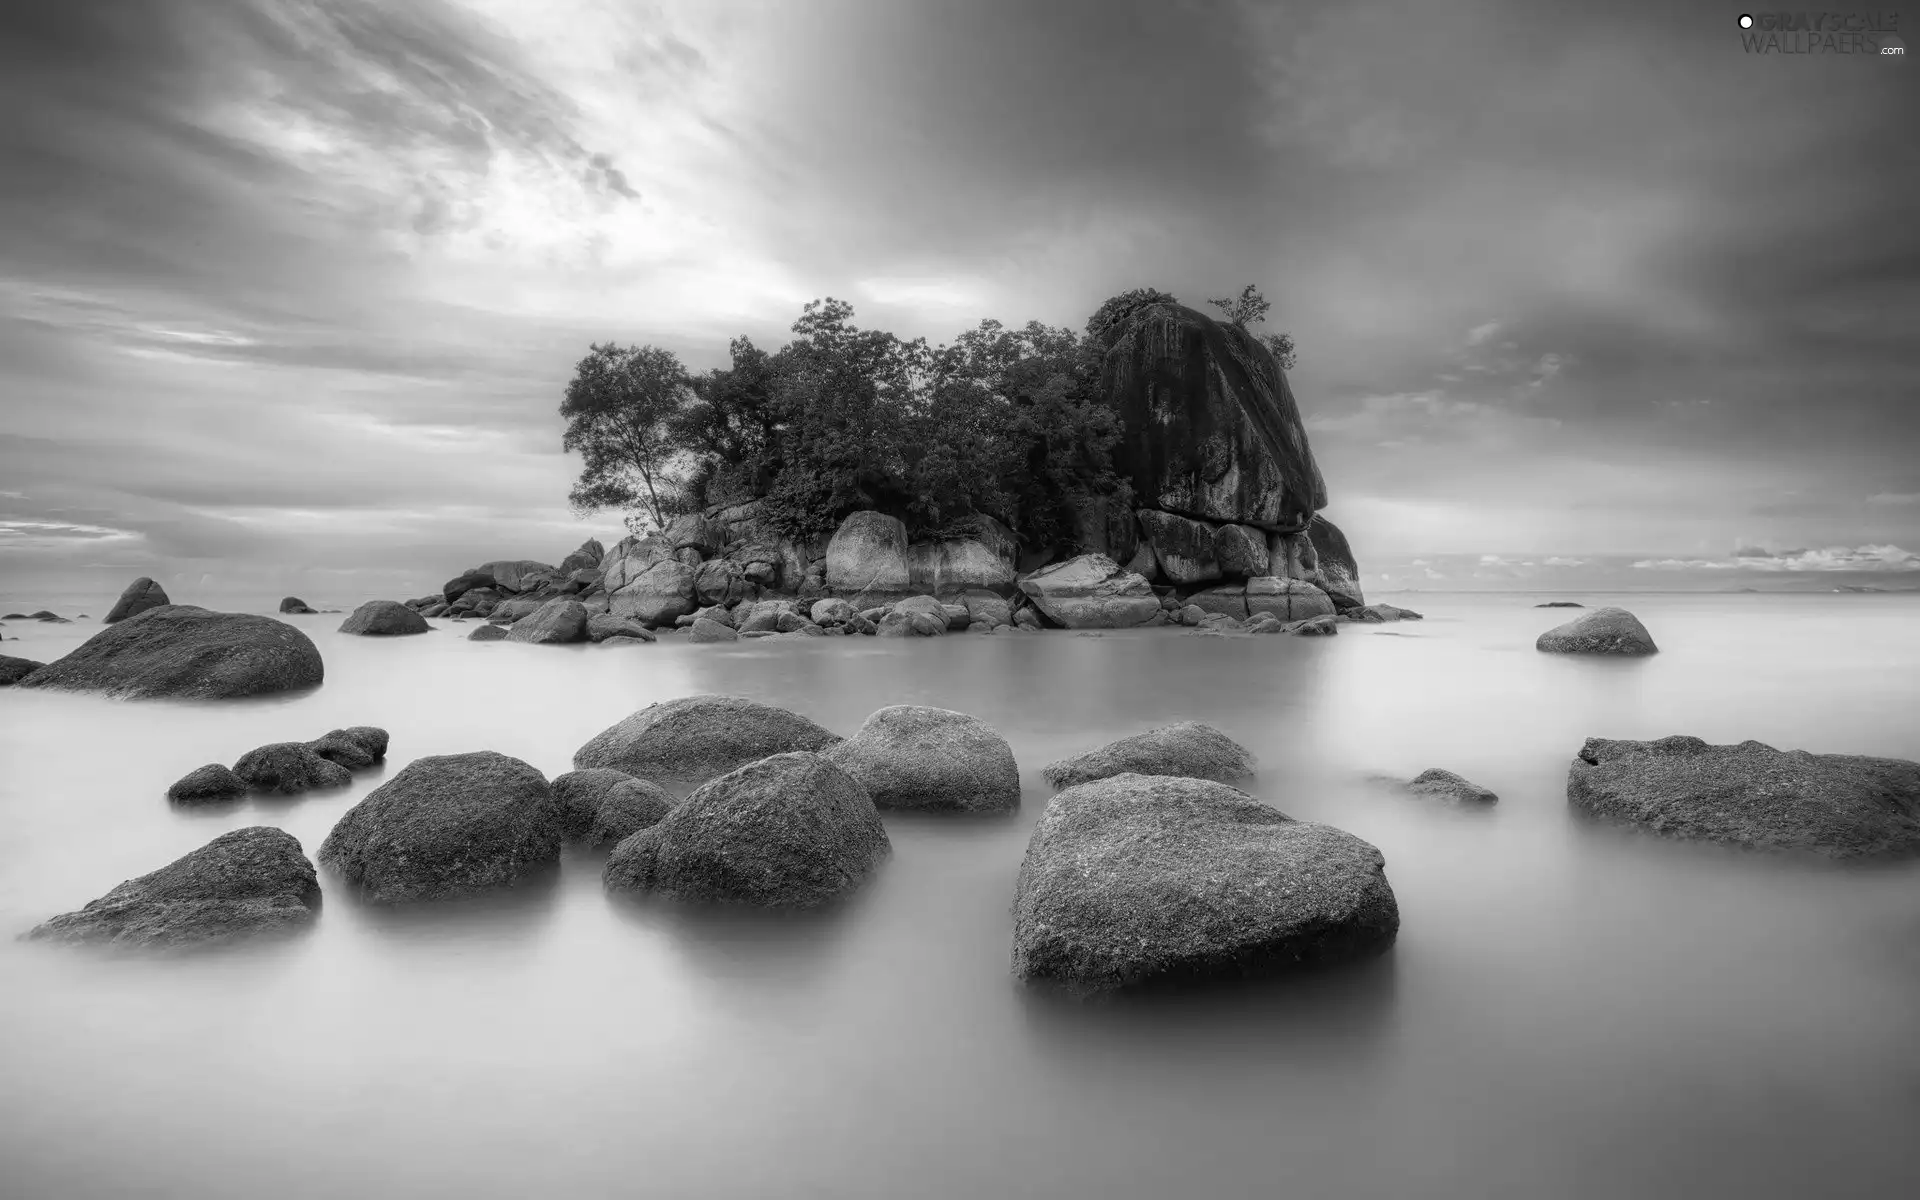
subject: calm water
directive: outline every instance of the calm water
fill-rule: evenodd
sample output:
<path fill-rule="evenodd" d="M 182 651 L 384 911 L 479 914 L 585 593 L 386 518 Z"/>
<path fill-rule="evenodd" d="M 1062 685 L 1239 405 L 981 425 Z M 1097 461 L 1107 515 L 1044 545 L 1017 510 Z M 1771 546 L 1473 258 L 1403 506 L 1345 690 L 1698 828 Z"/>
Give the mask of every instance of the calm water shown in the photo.
<path fill-rule="evenodd" d="M 389 641 L 336 636 L 339 615 L 302 618 L 328 660 L 325 687 L 295 699 L 219 705 L 132 703 L 0 689 L 0 929 L 23 929 L 242 825 L 280 824 L 314 852 L 333 822 L 384 774 L 362 773 L 352 790 L 199 814 L 170 811 L 162 790 L 188 768 L 341 725 L 373 722 L 392 731 L 390 773 L 417 756 L 492 748 L 559 774 L 580 742 L 640 705 L 696 692 L 736 693 L 791 707 L 845 734 L 881 705 L 922 702 L 976 713 L 1010 738 L 1027 784 L 1025 809 L 1010 819 L 887 817 L 896 855 L 848 909 L 804 916 L 678 915 L 607 901 L 594 857 L 571 857 L 552 886 L 481 904 L 382 914 L 333 891 L 312 934 L 295 943 L 172 963 L 120 961 L 0 939 L 0 1192 L 20 1197 L 646 1196 L 673 1197 L 1883 1197 L 1912 1193 L 1920 1172 L 1920 867 L 1823 870 L 1581 825 L 1565 811 L 1565 766 L 1586 736 L 1752 738 L 1787 747 L 1920 758 L 1920 597 L 1630 597 L 1665 652 L 1641 662 L 1539 656 L 1532 638 L 1568 616 L 1521 597 L 1415 597 L 1426 622 L 1349 629 L 1336 639 L 1198 639 L 1160 633 L 920 641 L 830 640 L 614 649 L 469 643 L 453 632 Z M 1377 963 L 1295 982 L 1085 1008 L 1027 992 L 1008 975 L 1011 889 L 1025 841 L 1048 793 L 1038 769 L 1058 756 L 1176 718 L 1215 722 L 1261 755 L 1258 793 L 1296 816 L 1342 825 L 1382 847 L 1405 922 L 1396 949 Z M 1464 814 L 1380 789 L 1368 775 L 1449 767 L 1501 793 L 1495 811 Z M 7 652 L 48 659 L 99 627 L 10 625 Z"/>

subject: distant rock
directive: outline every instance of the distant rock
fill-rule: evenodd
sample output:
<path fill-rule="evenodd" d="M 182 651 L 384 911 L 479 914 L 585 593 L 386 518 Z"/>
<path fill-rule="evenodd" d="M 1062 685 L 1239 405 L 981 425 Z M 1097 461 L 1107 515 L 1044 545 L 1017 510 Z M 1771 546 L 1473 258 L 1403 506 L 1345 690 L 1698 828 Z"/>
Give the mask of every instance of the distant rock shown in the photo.
<path fill-rule="evenodd" d="M 318 880 L 297 839 L 280 829 L 258 826 L 228 832 L 155 872 L 125 882 L 80 910 L 56 916 L 28 933 L 31 939 L 133 948 L 179 949 L 226 943 L 261 935 L 285 933 L 306 925 L 314 916 L 321 898 Z"/>
<path fill-rule="evenodd" d="M 521 593 L 533 591 L 559 576 L 554 566 L 530 560 L 502 560 L 488 563 L 471 573 L 491 578 L 493 587 L 507 593 Z"/>
<path fill-rule="evenodd" d="M 728 642 L 740 640 L 738 632 L 730 626 L 709 618 L 697 618 L 689 629 L 689 642 L 696 643 Z"/>
<path fill-rule="evenodd" d="M 747 763 L 779 753 L 821 750 L 843 739 L 797 713 L 740 697 L 698 695 L 646 706 L 592 738 L 574 754 L 574 768 L 610 767 L 672 788 L 696 786 Z"/>
<path fill-rule="evenodd" d="M 1039 569 L 1021 579 L 1020 588 L 1047 617 L 1067 628 L 1125 628 L 1147 623 L 1160 608 L 1159 599 L 1143 576 L 1123 571 L 1112 559 L 1102 555 L 1083 555 Z M 1027 624 L 1016 615 L 1016 623 Z"/>
<path fill-rule="evenodd" d="M 1407 791 L 1417 794 L 1437 796 L 1458 804 L 1476 805 L 1495 803 L 1499 797 L 1490 790 L 1467 780 L 1456 773 L 1438 768 L 1429 768 L 1404 785 Z"/>
<path fill-rule="evenodd" d="M 1211 725 L 1188 720 L 1116 740 L 1094 750 L 1048 765 L 1042 774 L 1057 789 L 1128 773 L 1158 776 L 1182 776 L 1230 783 L 1253 776 L 1258 768 L 1254 754 Z"/>
<path fill-rule="evenodd" d="M 901 705 L 876 710 L 854 736 L 820 752 L 822 756 L 842 768 L 865 788 L 875 805 L 882 807 L 970 811 L 1016 809 L 1020 802 L 1020 776 L 1010 745 L 1002 735 L 971 715 L 927 706 Z"/>
<path fill-rule="evenodd" d="M 944 612 L 937 616 L 920 609 L 896 607 L 881 617 L 876 627 L 877 635 L 883 637 L 932 637 L 945 635 L 949 624 Z"/>
<path fill-rule="evenodd" d="M 468 634 L 467 640 L 480 642 L 501 641 L 506 640 L 509 630 L 502 625 L 486 624 L 478 627 Z"/>
<path fill-rule="evenodd" d="M 535 612 L 514 623 L 505 640 L 512 642 L 543 645 L 572 643 L 587 640 L 589 615 L 581 602 L 569 597 L 558 597 L 547 601 Z"/>
<path fill-rule="evenodd" d="M 1069 788 L 1053 797 L 1031 835 L 1015 891 L 1013 970 L 1023 980 L 1049 982 L 1081 996 L 1158 983 L 1197 983 L 1254 978 L 1382 953 L 1398 935 L 1399 913 L 1379 849 L 1344 830 L 1301 821 L 1226 785 L 1208 780 L 1123 774 Z"/>
<path fill-rule="evenodd" d="M 1285 633 L 1299 636 L 1333 636 L 1338 634 L 1339 628 L 1336 618 L 1331 614 L 1288 623 L 1282 627 Z"/>
<path fill-rule="evenodd" d="M 824 626 L 845 624 L 854 618 L 856 612 L 848 601 L 838 598 L 824 598 L 814 602 L 810 610 L 809 617 L 814 623 Z"/>
<path fill-rule="evenodd" d="M 694 581 L 695 599 L 702 605 L 722 605 L 746 599 L 760 591 L 757 582 L 747 575 L 744 567 L 737 562 L 726 559 L 713 559 L 702 564 L 696 573 Z"/>
<path fill-rule="evenodd" d="M 324 664 L 315 643 L 291 624 L 263 615 L 212 612 L 195 606 L 170 605 L 146 611 L 102 629 L 71 653 L 19 680 L 16 687 L 97 691 L 124 698 L 223 699 L 280 692 L 319 685 L 324 678 Z"/>
<path fill-rule="evenodd" d="M 692 512 L 673 517 L 660 537 L 674 551 L 691 548 L 697 550 L 703 559 L 715 555 L 725 548 L 728 538 L 727 527 L 724 523 L 701 512 Z"/>
<path fill-rule="evenodd" d="M 620 842 L 610 855 L 603 877 L 609 891 L 647 893 L 684 901 L 735 903 L 777 908 L 818 906 L 855 889 L 891 849 L 876 807 L 858 782 L 820 755 L 796 751 L 761 759 L 705 783 L 655 824 Z"/>
<path fill-rule="evenodd" d="M 949 596 L 971 589 L 982 589 L 1004 594 L 1014 588 L 1016 580 L 1010 549 L 1003 553 L 983 542 L 970 539 L 950 539 L 909 545 L 907 555 L 910 588 L 930 595 Z"/>
<path fill-rule="evenodd" d="M 597 644 L 616 637 L 625 637 L 646 642 L 656 641 L 656 635 L 636 620 L 614 616 L 610 614 L 593 614 L 588 617 L 586 628 L 587 639 Z"/>
<path fill-rule="evenodd" d="M 305 743 L 286 742 L 265 745 L 245 753 L 234 765 L 233 773 L 254 790 L 293 794 L 309 790 L 345 786 L 352 782 L 348 768 L 321 756 Z"/>
<path fill-rule="evenodd" d="M 187 805 L 233 801 L 249 791 L 248 784 L 225 765 L 215 763 L 205 765 L 190 772 L 168 788 L 167 797 L 174 802 Z"/>
<path fill-rule="evenodd" d="M 1171 583 L 1182 586 L 1217 580 L 1222 577 L 1222 568 L 1216 556 L 1216 530 L 1208 523 L 1152 509 L 1141 509 L 1136 514 L 1144 541 L 1151 546 L 1161 574 Z"/>
<path fill-rule="evenodd" d="M 317 612 L 304 601 L 297 597 L 290 596 L 282 598 L 277 609 L 281 614 L 292 615 L 310 615 Z"/>
<path fill-rule="evenodd" d="M 1312 584 L 1297 579 L 1263 576 L 1248 580 L 1245 586 L 1248 615 L 1267 613 L 1285 622 L 1302 621 L 1323 616 L 1332 617 L 1336 611 L 1333 601 L 1328 594 Z"/>
<path fill-rule="evenodd" d="M 1543 652 L 1630 655 L 1656 654 L 1657 648 L 1645 627 L 1626 609 L 1609 606 L 1594 609 L 1571 621 L 1543 633 L 1536 642 L 1536 649 Z"/>
<path fill-rule="evenodd" d="M 14 656 L 0 655 L 0 686 L 9 686 L 17 683 L 29 673 L 45 665 L 37 661 Z"/>
<path fill-rule="evenodd" d="M 361 604 L 339 627 L 339 632 L 367 636 L 395 636 L 428 633 L 431 628 L 418 613 L 397 602 L 386 600 L 373 600 Z"/>
<path fill-rule="evenodd" d="M 452 898 L 514 885 L 532 872 L 557 860 L 560 846 L 559 817 L 547 782 L 539 772 L 522 761 L 492 751 L 418 758 L 350 809 L 337 823 L 321 847 L 319 859 L 371 902 L 392 903 Z"/>
<path fill-rule="evenodd" d="M 861 511 L 848 515 L 827 546 L 825 586 L 836 593 L 898 593 L 909 589 L 911 579 L 907 559 L 908 543 L 904 524 L 897 518 L 873 511 Z"/>
<path fill-rule="evenodd" d="M 564 579 L 577 572 L 598 570 L 605 556 L 605 547 L 596 539 L 589 538 L 581 546 L 563 558 L 556 568 L 556 574 Z"/>
<path fill-rule="evenodd" d="M 1648 742 L 1589 738 L 1569 768 L 1567 792 L 1571 805 L 1595 816 L 1630 823 L 1667 836 L 1714 841 L 1755 849 L 1808 852 L 1837 859 L 1905 857 L 1920 854 L 1920 763 L 1899 759 L 1784 751 L 1751 740 L 1735 745 L 1713 745 L 1691 736 L 1671 736 Z"/>
<path fill-rule="evenodd" d="M 697 606 L 695 584 L 698 569 L 676 559 L 661 558 L 640 569 L 625 585 L 616 590 L 609 585 L 611 615 L 634 619 L 650 626 L 670 625 L 681 615 L 692 612 Z"/>
<path fill-rule="evenodd" d="M 155 580 L 141 576 L 127 587 L 103 619 L 104 624 L 113 624 L 142 612 L 172 603 L 164 590 Z"/>
<path fill-rule="evenodd" d="M 1581 608 L 1585 607 L 1582 603 L 1570 601 L 1551 601 L 1535 605 L 1536 608 Z"/>
<path fill-rule="evenodd" d="M 1207 614 L 1241 621 L 1249 616 L 1247 585 L 1243 582 L 1236 582 L 1194 592 L 1188 596 L 1188 606 L 1200 610 L 1203 616 L 1195 621 L 1204 620 Z"/>
<path fill-rule="evenodd" d="M 990 627 L 1006 626 L 1013 623 L 1012 607 L 1007 600 L 996 592 L 982 589 L 963 591 L 958 598 L 968 612 L 970 624 L 984 624 Z"/>

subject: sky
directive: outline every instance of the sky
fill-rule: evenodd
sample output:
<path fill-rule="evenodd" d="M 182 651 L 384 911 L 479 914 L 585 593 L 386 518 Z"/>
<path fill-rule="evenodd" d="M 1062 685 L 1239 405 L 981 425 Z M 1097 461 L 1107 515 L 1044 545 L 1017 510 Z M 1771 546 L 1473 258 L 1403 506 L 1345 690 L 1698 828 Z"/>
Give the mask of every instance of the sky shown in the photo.
<path fill-rule="evenodd" d="M 69 0 L 0 6 L 0 602 L 98 592 L 102 608 L 133 575 L 160 578 L 178 600 L 335 603 L 422 591 L 486 558 L 557 559 L 588 536 L 618 537 L 620 513 L 574 516 L 557 406 L 574 363 L 595 340 L 668 346 L 696 370 L 723 363 L 730 336 L 777 346 L 808 299 L 848 299 L 859 323 L 944 342 L 984 318 L 1078 326 L 1111 293 L 1154 285 L 1194 305 L 1257 284 L 1300 349 L 1292 379 L 1341 524 L 1371 588 L 1920 587 L 1920 142 L 1920 63 L 1856 55 L 1753 55 L 1742 49 L 1735 5 L 1459 0 L 1279 4 L 1217 0 L 832 0 L 639 4 L 594 0 Z"/>

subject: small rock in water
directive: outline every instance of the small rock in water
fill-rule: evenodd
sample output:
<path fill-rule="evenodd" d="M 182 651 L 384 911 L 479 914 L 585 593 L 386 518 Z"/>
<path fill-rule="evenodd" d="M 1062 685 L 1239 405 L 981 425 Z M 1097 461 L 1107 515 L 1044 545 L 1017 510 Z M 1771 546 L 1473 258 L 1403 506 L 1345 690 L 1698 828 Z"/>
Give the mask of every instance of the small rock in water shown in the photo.
<path fill-rule="evenodd" d="M 695 786 L 758 759 L 785 752 L 821 750 L 843 739 L 797 713 L 740 697 L 704 695 L 657 703 L 639 710 L 589 740 L 573 755 L 574 768 L 609 767 L 670 787 Z"/>
<path fill-rule="evenodd" d="M 371 766 L 385 755 L 388 738 L 386 731 L 375 727 L 355 727 L 348 729 L 335 729 L 305 745 L 321 757 L 352 770 L 356 770 Z"/>
<path fill-rule="evenodd" d="M 254 790 L 292 794 L 313 789 L 346 786 L 352 782 L 348 768 L 321 756 L 304 743 L 286 742 L 265 745 L 245 753 L 234 765 L 233 773 Z"/>
<path fill-rule="evenodd" d="M 1337 619 L 1329 614 L 1287 624 L 1284 628 L 1285 633 L 1301 636 L 1334 636 L 1339 632 Z"/>
<path fill-rule="evenodd" d="M 413 610 L 400 603 L 388 600 L 372 600 L 361 605 L 339 626 L 339 632 L 367 636 L 395 636 L 425 633 L 431 630 L 425 619 Z"/>
<path fill-rule="evenodd" d="M 656 785 L 611 768 L 592 768 L 564 773 L 553 780 L 552 789 L 563 841 L 584 841 L 588 846 L 613 845 L 640 829 L 656 823 L 676 802 L 671 794 Z"/>
<path fill-rule="evenodd" d="M 316 873 L 297 840 L 281 829 L 257 826 L 226 833 L 155 872 L 125 882 L 80 910 L 56 916 L 26 935 L 39 940 L 180 950 L 291 931 L 311 922 L 321 896 Z"/>
<path fill-rule="evenodd" d="M 169 787 L 167 795 L 170 800 L 183 804 L 217 803 L 237 799 L 249 790 L 248 783 L 223 764 L 214 763 L 195 769 Z"/>
<path fill-rule="evenodd" d="M 1097 749 L 1051 764 L 1043 770 L 1044 777 L 1058 789 L 1126 773 L 1159 776 L 1183 776 L 1229 783 L 1255 775 L 1258 761 L 1253 754 L 1214 726 L 1198 722 L 1182 722 L 1116 740 Z"/>
<path fill-rule="evenodd" d="M 290 596 L 282 599 L 279 604 L 278 611 L 283 614 L 297 615 L 312 614 L 316 611 L 300 598 Z"/>
<path fill-rule="evenodd" d="M 1535 605 L 1536 608 L 1581 608 L 1585 607 L 1582 603 L 1570 601 L 1551 601 Z"/>
<path fill-rule="evenodd" d="M 1542 652 L 1584 654 L 1645 655 L 1656 653 L 1657 648 L 1649 633 L 1633 614 L 1622 608 L 1609 606 L 1591 610 L 1573 620 L 1541 634 L 1536 643 L 1536 649 Z"/>
<path fill-rule="evenodd" d="M 469 634 L 467 640 L 483 642 L 498 641 L 505 641 L 509 632 L 507 628 L 501 625 L 487 624 L 478 627 Z"/>
<path fill-rule="evenodd" d="M 927 706 L 901 705 L 876 710 L 854 736 L 821 752 L 822 756 L 843 769 L 864 787 L 875 804 L 881 807 L 971 811 L 1013 809 L 1020 805 L 1019 773 L 1010 745 L 998 732 L 971 715 Z"/>
<path fill-rule="evenodd" d="M 1471 782 L 1457 774 L 1440 768 L 1429 768 L 1404 785 L 1408 791 L 1418 794 L 1441 796 L 1455 803 L 1474 804 L 1495 803 L 1499 798 L 1492 791 Z"/>

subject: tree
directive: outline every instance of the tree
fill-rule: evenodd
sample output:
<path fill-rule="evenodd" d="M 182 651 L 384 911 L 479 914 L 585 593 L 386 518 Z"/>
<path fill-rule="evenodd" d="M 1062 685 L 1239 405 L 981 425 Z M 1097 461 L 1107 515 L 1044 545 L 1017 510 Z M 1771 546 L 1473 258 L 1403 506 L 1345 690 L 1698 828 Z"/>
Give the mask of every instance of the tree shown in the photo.
<path fill-rule="evenodd" d="M 670 517 L 685 507 L 686 454 L 674 431 L 691 393 L 689 375 L 673 352 L 652 346 L 622 347 L 610 343 L 592 345 L 589 354 L 579 361 L 559 411 L 569 421 L 563 437 L 563 451 L 581 453 L 584 466 L 569 498 L 576 511 L 583 513 L 611 507 L 640 508 L 656 528 L 663 528 Z"/>
<path fill-rule="evenodd" d="M 1210 299 L 1207 303 L 1221 309 L 1230 323 L 1244 330 L 1251 324 L 1263 322 L 1271 306 L 1254 285 L 1247 285 L 1237 297 Z M 1296 363 L 1295 346 L 1289 333 L 1256 335 L 1259 341 L 1271 351 L 1283 370 L 1292 370 Z"/>

